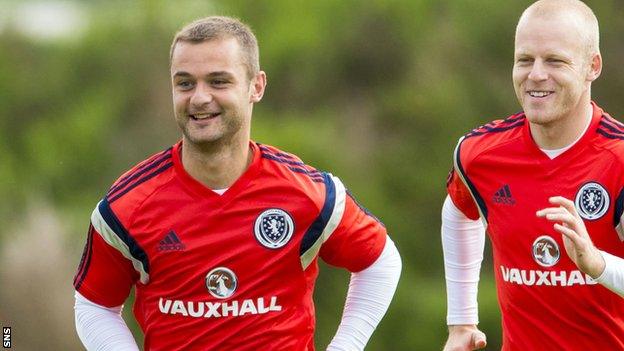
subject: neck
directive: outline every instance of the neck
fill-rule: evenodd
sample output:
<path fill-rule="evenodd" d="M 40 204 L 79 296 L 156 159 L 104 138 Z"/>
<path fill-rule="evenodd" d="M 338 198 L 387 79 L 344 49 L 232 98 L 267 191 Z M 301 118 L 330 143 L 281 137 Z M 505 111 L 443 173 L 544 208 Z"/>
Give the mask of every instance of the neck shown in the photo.
<path fill-rule="evenodd" d="M 253 158 L 253 154 L 250 149 L 249 144 L 249 139 L 226 145 L 216 145 L 200 146 L 193 143 L 184 138 L 182 145 L 182 153 L 181 158 L 184 168 L 189 175 L 211 189 L 222 189 L 230 187 L 247 169 Z"/>
<path fill-rule="evenodd" d="M 580 138 L 592 118 L 593 112 L 593 108 L 589 100 L 582 103 L 572 112 L 568 115 L 555 121 L 549 123 L 543 124 L 530 123 L 530 127 L 531 135 L 536 144 L 542 149 L 550 150 L 563 148 L 573 143 Z"/>

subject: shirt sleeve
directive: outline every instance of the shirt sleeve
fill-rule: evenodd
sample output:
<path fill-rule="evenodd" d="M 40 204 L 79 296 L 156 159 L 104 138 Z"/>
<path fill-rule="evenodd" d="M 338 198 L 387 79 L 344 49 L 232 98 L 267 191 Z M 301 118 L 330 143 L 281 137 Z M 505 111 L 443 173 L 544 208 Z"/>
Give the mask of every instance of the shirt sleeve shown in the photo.
<path fill-rule="evenodd" d="M 367 210 L 359 205 L 350 193 L 346 192 L 345 201 L 344 213 L 339 224 L 329 238 L 325 241 L 320 250 L 320 257 L 326 262 L 331 265 L 345 268 L 352 272 L 358 272 L 370 266 L 380 255 L 384 247 L 386 239 L 386 230 L 383 224 Z"/>
<path fill-rule="evenodd" d="M 449 174 L 447 181 L 447 188 L 448 194 L 454 205 L 468 218 L 474 220 L 479 220 L 480 214 L 471 194 L 455 169 L 452 169 Z"/>
<path fill-rule="evenodd" d="M 74 279 L 74 288 L 83 296 L 89 300 L 100 305 L 108 307 L 118 306 L 122 305 L 128 296 L 131 288 L 138 279 L 138 274 L 133 267 L 132 263 L 117 250 L 107 243 L 99 232 L 91 225 L 88 232 L 87 241 L 81 261 Z"/>

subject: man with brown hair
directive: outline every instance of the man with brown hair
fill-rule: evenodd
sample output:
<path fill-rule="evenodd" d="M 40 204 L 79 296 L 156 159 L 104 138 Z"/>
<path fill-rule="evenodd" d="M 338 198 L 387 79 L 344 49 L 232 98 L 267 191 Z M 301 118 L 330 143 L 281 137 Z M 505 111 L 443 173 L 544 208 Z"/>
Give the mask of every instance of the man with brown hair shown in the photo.
<path fill-rule="evenodd" d="M 600 76 L 602 65 L 599 43 L 598 21 L 590 8 L 579 0 L 540 0 L 528 7 L 521 16 L 516 29 L 513 74 L 514 89 L 523 112 L 484 125 L 461 137 L 455 151 L 454 167 L 448 182 L 448 194 L 442 212 L 442 236 L 447 284 L 449 336 L 444 351 L 481 350 L 486 344 L 485 334 L 478 329 L 477 288 L 485 238 L 484 225 L 492 243 L 496 283 L 503 327 L 503 350 L 624 350 L 624 251 L 622 223 L 624 208 L 624 125 L 609 116 L 591 100 L 591 84 Z"/>
<path fill-rule="evenodd" d="M 318 256 L 330 264 L 353 271 L 344 313 L 338 330 L 327 350 L 362 350 L 383 316 L 393 296 L 401 269 L 400 257 L 384 226 L 357 203 L 336 176 L 311 168 L 294 155 L 250 140 L 250 130 L 253 105 L 261 100 L 266 86 L 266 74 L 259 69 L 257 41 L 251 30 L 238 20 L 226 17 L 208 17 L 189 24 L 176 35 L 171 48 L 171 73 L 175 118 L 183 134 L 180 142 L 140 163 L 118 179 L 93 211 L 86 247 L 74 283 L 76 291 L 76 328 L 82 341 L 89 350 L 136 350 L 137 346 L 119 312 L 132 287 L 136 290 L 134 313 L 145 335 L 145 350 L 314 350 L 314 308 L 312 297 L 318 270 Z"/>

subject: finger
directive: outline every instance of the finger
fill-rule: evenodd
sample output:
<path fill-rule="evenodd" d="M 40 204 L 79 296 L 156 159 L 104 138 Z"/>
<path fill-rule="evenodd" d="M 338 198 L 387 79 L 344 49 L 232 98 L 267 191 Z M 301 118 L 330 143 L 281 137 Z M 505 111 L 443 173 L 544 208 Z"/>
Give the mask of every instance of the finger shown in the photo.
<path fill-rule="evenodd" d="M 588 237 L 588 235 L 584 224 L 578 215 L 574 215 L 567 211 L 568 210 L 562 209 L 563 213 L 559 213 L 555 211 L 551 213 L 546 214 L 544 217 L 548 220 L 555 222 L 561 222 L 566 226 L 577 232 L 582 238 Z"/>
<path fill-rule="evenodd" d="M 577 216 L 577 212 L 574 204 L 575 203 L 570 200 L 564 197 L 560 196 L 556 196 L 549 198 L 549 202 L 560 206 L 564 208 L 575 216 Z"/>
<path fill-rule="evenodd" d="M 545 208 L 537 211 L 536 214 L 539 217 L 544 217 L 549 214 L 562 213 L 568 213 L 568 211 L 561 207 L 548 207 L 550 208 Z"/>
<path fill-rule="evenodd" d="M 555 230 L 569 239 L 570 239 L 577 248 L 581 248 L 585 246 L 582 237 L 575 231 L 571 229 L 560 224 L 556 223 L 554 226 Z"/>
<path fill-rule="evenodd" d="M 546 215 L 546 219 L 555 222 L 560 222 L 566 227 L 574 231 L 579 237 L 591 240 L 584 224 L 580 218 L 574 216 L 568 212 L 564 214 L 550 214 Z"/>
<path fill-rule="evenodd" d="M 472 335 L 472 344 L 473 350 L 476 350 L 481 349 L 485 347 L 487 343 L 485 334 L 481 332 L 474 332 Z"/>
<path fill-rule="evenodd" d="M 547 214 L 545 217 L 547 220 L 555 222 L 561 222 L 565 224 L 570 227 L 575 227 L 577 224 L 576 218 L 571 215 L 571 214 L 567 212 L 565 213 L 559 213 Z"/>

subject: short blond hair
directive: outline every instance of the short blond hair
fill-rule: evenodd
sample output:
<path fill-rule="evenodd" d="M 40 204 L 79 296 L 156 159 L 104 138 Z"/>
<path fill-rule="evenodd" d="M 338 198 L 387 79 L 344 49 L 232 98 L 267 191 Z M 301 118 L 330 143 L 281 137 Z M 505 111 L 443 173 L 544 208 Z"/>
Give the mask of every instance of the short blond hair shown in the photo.
<path fill-rule="evenodd" d="M 592 55 L 600 53 L 599 42 L 599 26 L 597 18 L 591 8 L 581 0 L 539 0 L 528 7 L 522 14 L 518 23 L 518 27 L 522 21 L 531 16 L 545 18 L 547 19 L 559 16 L 564 16 L 574 21 L 577 25 L 580 35 L 588 54 Z"/>
<path fill-rule="evenodd" d="M 259 50 L 257 40 L 250 27 L 238 19 L 224 16 L 211 16 L 196 20 L 188 24 L 175 34 L 170 50 L 170 63 L 175 49 L 178 42 L 183 42 L 200 43 L 200 42 L 226 38 L 233 38 L 237 40 L 241 49 L 243 63 L 245 66 L 250 80 L 259 72 Z"/>

